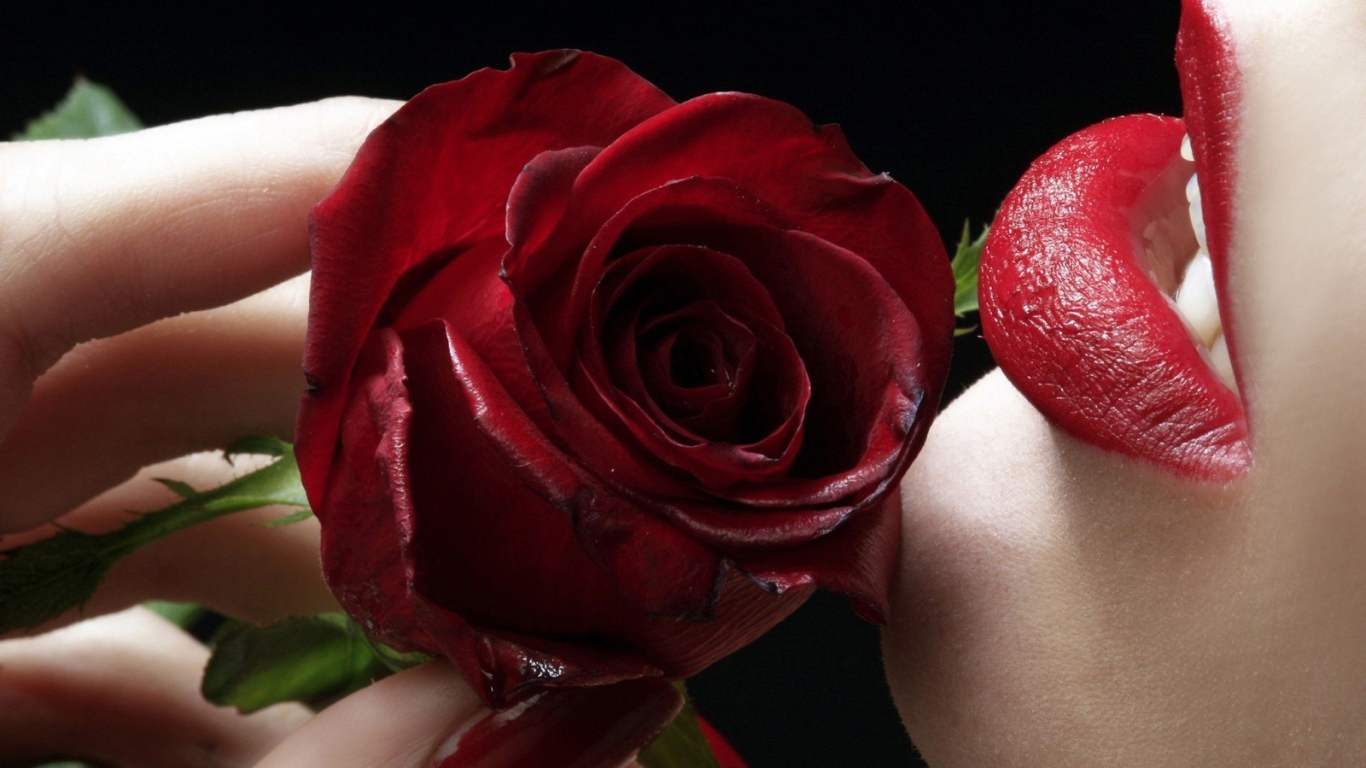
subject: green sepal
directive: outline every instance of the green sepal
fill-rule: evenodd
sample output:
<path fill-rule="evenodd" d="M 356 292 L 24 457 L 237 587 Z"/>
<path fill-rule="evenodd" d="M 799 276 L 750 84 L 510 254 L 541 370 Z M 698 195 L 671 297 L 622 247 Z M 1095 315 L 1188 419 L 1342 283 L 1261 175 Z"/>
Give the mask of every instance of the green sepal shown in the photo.
<path fill-rule="evenodd" d="M 648 746 L 639 754 L 637 761 L 645 768 L 720 768 L 718 763 L 701 729 L 694 706 L 682 682 L 677 682 L 673 685 L 684 696 L 685 702 L 683 709 L 671 724 Z"/>
<path fill-rule="evenodd" d="M 954 310 L 956 317 L 961 318 L 979 310 L 978 295 L 978 277 L 980 261 L 984 244 L 990 229 L 989 225 L 984 225 L 980 233 L 975 239 L 971 237 L 970 223 L 965 220 L 962 234 L 951 262 L 951 267 L 955 281 Z M 956 328 L 955 336 L 965 335 L 975 330 L 976 326 Z"/>
<path fill-rule="evenodd" d="M 427 660 L 422 654 L 403 654 L 370 641 L 361 629 L 342 613 L 290 618 L 264 628 L 233 620 L 224 625 L 211 641 L 212 655 L 205 670 L 201 690 L 206 699 L 221 706 L 232 706 L 245 714 L 282 702 L 300 702 L 317 709 L 395 672 Z"/>
<path fill-rule="evenodd" d="M 145 607 L 161 616 L 161 617 L 183 629 L 189 630 L 197 621 L 208 613 L 208 609 L 197 603 L 152 600 L 144 603 Z"/>
<path fill-rule="evenodd" d="M 24 131 L 13 137 L 18 141 L 91 138 L 138 131 L 143 125 L 121 100 L 107 87 L 77 78 L 67 95 L 53 110 L 30 122 Z"/>
<path fill-rule="evenodd" d="M 287 448 L 285 454 L 269 465 L 212 490 L 199 493 L 160 510 L 143 514 L 115 531 L 91 534 L 64 528 L 52 536 L 0 554 L 0 633 L 34 628 L 86 603 L 112 566 L 122 558 L 147 545 L 179 531 L 234 512 L 274 505 L 308 507 L 292 449 Z"/>

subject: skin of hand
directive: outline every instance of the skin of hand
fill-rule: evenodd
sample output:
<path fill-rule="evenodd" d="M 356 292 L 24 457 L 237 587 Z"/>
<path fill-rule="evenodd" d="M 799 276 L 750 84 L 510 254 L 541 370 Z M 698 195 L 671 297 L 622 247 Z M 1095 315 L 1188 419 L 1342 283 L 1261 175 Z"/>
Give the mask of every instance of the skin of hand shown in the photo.
<path fill-rule="evenodd" d="M 366 135 L 399 105 L 395 102 L 345 98 L 272 110 L 218 116 L 92 141 L 0 144 L 0 499 L 0 547 L 8 548 L 51 535 L 50 521 L 90 533 L 122 525 L 130 510 L 155 509 L 174 500 L 153 478 L 171 477 L 201 488 L 220 485 L 251 466 L 230 466 L 210 450 L 247 434 L 291 435 L 303 382 L 300 367 L 307 308 L 308 210 L 336 184 Z M 529 754 L 558 758 L 577 748 L 588 765 L 619 766 L 644 733 L 655 733 L 674 711 L 675 692 L 551 699 L 480 742 L 471 763 L 463 737 L 487 712 L 454 668 L 438 660 L 387 678 L 314 715 L 299 705 L 279 705 L 247 717 L 210 705 L 198 692 L 207 649 L 137 603 L 153 598 L 199 602 L 234 617 L 265 623 L 287 616 L 338 610 L 319 572 L 316 520 L 277 529 L 258 525 L 283 513 L 276 508 L 231 515 L 156 543 L 117 563 L 89 604 L 41 628 L 36 636 L 0 640 L 0 767 L 75 757 L 115 766 L 446 766 L 524 764 Z"/>
<path fill-rule="evenodd" d="M 92 141 L 0 144 L 0 493 L 5 548 L 47 535 L 52 520 L 89 532 L 124 523 L 128 509 L 153 509 L 170 501 L 150 477 L 176 477 L 203 488 L 229 480 L 233 470 L 215 454 L 188 455 L 253 432 L 290 436 L 298 398 L 307 288 L 308 245 L 307 212 L 338 180 L 362 140 L 398 104 L 366 99 L 334 99 L 295 107 L 215 117 Z M 336 609 L 318 570 L 316 523 L 267 530 L 256 523 L 281 513 L 277 509 L 232 516 L 152 546 L 118 564 L 99 593 L 71 628 L 0 642 L 0 765 L 73 756 L 103 762 L 151 766 L 348 765 L 427 766 L 448 736 L 484 712 L 452 668 L 435 662 L 386 680 L 313 717 L 299 706 L 278 706 L 249 717 L 208 705 L 197 692 L 206 649 L 143 608 L 122 609 L 154 596 L 203 601 L 230 614 L 260 621 Z"/>
<path fill-rule="evenodd" d="M 1075 439 L 1049 423 L 998 371 L 988 375 L 945 411 L 903 485 L 905 527 L 900 578 L 884 649 L 889 680 L 906 727 L 931 766 L 1163 766 L 1360 765 L 1366 762 L 1366 528 L 1366 329 L 1357 316 L 1366 288 L 1366 75 L 1366 7 L 1349 0 L 1225 0 L 1190 4 L 1221 19 L 1240 74 L 1236 166 L 1223 312 L 1237 334 L 1235 360 L 1251 437 L 1252 463 L 1245 477 L 1224 484 L 1189 478 Z"/>

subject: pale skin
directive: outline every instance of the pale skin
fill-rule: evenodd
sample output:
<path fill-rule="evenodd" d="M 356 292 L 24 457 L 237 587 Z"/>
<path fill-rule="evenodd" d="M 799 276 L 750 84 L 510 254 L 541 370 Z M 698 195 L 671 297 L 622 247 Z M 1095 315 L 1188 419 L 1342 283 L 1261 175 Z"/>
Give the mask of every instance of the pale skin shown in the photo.
<path fill-rule="evenodd" d="M 233 469 L 214 455 L 192 455 L 249 432 L 290 436 L 298 397 L 307 290 L 307 210 L 335 184 L 366 134 L 399 105 L 377 100 L 337 99 L 290 108 L 210 118 L 97 141 L 0 145 L 0 430 L 0 492 L 7 500 L 0 515 L 5 547 L 50 533 L 41 525 L 54 519 L 86 531 L 118 526 L 129 510 L 157 508 L 169 500 L 149 477 L 175 477 L 206 488 L 230 479 Z M 205 602 L 227 614 L 261 621 L 336 609 L 317 568 L 317 525 L 311 521 L 276 530 L 253 524 L 281 512 L 266 510 L 226 518 L 148 548 L 118 566 L 82 616 L 66 615 L 53 626 L 86 620 L 45 634 L 0 643 L 0 765 L 73 755 L 121 766 L 426 766 L 452 734 L 485 711 L 451 667 L 432 663 L 381 682 L 314 716 L 302 707 L 281 705 L 246 718 L 207 704 L 196 690 L 207 650 L 179 630 L 135 604 L 155 595 Z"/>
<path fill-rule="evenodd" d="M 1237 199 L 1239 243 L 1228 282 L 1256 457 L 1248 478 L 1228 486 L 1204 485 L 1086 445 L 1055 430 L 996 372 L 961 397 L 940 418 L 906 480 L 902 566 L 885 646 L 889 683 L 912 737 L 932 766 L 1259 765 L 1356 765 L 1366 761 L 1366 588 L 1366 471 L 1366 331 L 1355 316 L 1366 287 L 1366 197 L 1360 193 L 1366 145 L 1366 13 L 1349 0 L 1228 3 L 1244 71 L 1245 115 Z M 306 304 L 307 210 L 338 180 L 365 134 L 396 107 L 394 102 L 341 99 L 276 110 L 218 117 L 90 142 L 0 146 L 0 498 L 5 547 L 40 535 L 53 519 L 87 530 L 118 525 L 130 510 L 160 507 L 170 495 L 148 477 L 176 477 L 204 487 L 232 476 L 220 458 L 191 454 L 251 433 L 292 434 Z M 122 564 L 73 627 L 0 644 L 0 764 L 45 758 L 56 743 L 118 766 L 427 766 L 450 736 L 484 711 L 453 669 L 436 663 L 390 678 L 317 715 L 288 705 L 243 718 L 206 705 L 196 692 L 204 648 L 134 604 L 150 597 L 202 601 L 228 614 L 258 620 L 336 609 L 318 573 L 314 522 L 268 530 L 252 524 L 279 511 L 236 515 L 155 545 Z"/>
<path fill-rule="evenodd" d="M 1254 466 L 1246 479 L 1224 488 L 1187 480 L 1084 444 L 1053 429 L 997 371 L 948 408 L 907 478 L 902 577 L 884 647 L 891 686 L 913 739 L 932 766 L 1240 766 L 1360 765 L 1366 762 L 1366 514 L 1366 331 L 1358 318 L 1366 286 L 1366 198 L 1361 193 L 1366 147 L 1366 15 L 1360 3 L 1332 0 L 1224 3 L 1244 76 L 1243 128 L 1229 288 L 1254 449 Z"/>

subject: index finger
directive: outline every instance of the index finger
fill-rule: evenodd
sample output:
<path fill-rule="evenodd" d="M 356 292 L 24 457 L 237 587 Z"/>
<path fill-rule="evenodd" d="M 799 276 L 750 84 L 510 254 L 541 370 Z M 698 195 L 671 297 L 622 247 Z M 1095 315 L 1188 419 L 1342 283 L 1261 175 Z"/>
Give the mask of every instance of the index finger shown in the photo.
<path fill-rule="evenodd" d="M 95 140 L 0 144 L 0 432 L 8 428 L 22 408 L 33 380 L 77 343 L 126 331 L 158 318 L 232 302 L 308 269 L 307 212 L 339 179 L 367 134 L 398 107 L 398 102 L 358 98 L 338 98 L 296 106 L 212 117 Z"/>

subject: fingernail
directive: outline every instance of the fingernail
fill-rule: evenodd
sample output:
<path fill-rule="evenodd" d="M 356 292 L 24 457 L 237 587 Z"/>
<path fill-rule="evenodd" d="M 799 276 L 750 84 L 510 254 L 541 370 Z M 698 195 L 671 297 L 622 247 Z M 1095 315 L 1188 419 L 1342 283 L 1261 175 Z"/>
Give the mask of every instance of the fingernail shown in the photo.
<path fill-rule="evenodd" d="M 593 687 L 550 690 L 505 711 L 490 714 L 452 736 L 435 752 L 435 768 L 617 768 L 633 757 L 672 721 L 684 705 L 682 697 L 666 680 L 646 679 Z"/>

